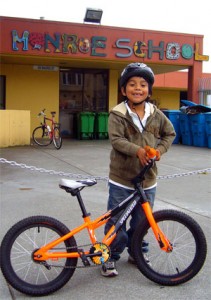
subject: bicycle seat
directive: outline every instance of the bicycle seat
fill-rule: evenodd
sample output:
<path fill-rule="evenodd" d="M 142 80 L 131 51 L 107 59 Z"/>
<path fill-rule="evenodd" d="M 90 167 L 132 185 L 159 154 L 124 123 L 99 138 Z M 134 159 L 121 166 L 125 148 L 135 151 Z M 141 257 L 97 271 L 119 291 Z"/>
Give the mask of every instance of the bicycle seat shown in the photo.
<path fill-rule="evenodd" d="M 95 180 L 86 179 L 82 180 L 73 180 L 65 179 L 61 179 L 59 183 L 59 187 L 66 190 L 66 191 L 68 190 L 72 191 L 71 190 L 79 189 L 77 188 L 82 188 L 87 186 L 91 186 L 97 183 L 97 181 Z"/>

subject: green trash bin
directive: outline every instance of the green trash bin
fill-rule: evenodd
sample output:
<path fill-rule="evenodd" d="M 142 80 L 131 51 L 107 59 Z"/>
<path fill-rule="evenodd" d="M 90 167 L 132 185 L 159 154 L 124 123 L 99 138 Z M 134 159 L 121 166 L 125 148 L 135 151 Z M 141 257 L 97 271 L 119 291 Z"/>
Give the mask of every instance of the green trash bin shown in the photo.
<path fill-rule="evenodd" d="M 80 112 L 77 117 L 77 125 L 78 139 L 93 139 L 94 137 L 94 127 L 95 113 L 91 112 Z"/>
<path fill-rule="evenodd" d="M 96 114 L 95 123 L 95 135 L 96 139 L 108 139 L 108 119 L 109 113 L 107 112 L 99 112 Z"/>

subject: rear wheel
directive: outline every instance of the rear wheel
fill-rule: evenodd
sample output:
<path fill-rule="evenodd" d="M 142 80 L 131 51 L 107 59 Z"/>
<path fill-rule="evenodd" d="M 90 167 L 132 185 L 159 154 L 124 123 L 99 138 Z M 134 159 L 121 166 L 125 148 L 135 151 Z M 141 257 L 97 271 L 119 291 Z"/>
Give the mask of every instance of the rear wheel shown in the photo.
<path fill-rule="evenodd" d="M 38 145 L 41 146 L 47 146 L 51 144 L 52 143 L 52 139 L 49 134 L 48 129 L 44 126 L 40 126 L 36 128 L 35 128 L 32 134 L 33 141 Z"/>
<path fill-rule="evenodd" d="M 207 247 L 205 236 L 201 228 L 195 220 L 189 216 L 181 212 L 173 210 L 164 210 L 153 213 L 155 220 L 162 231 L 173 246 L 173 252 L 168 253 L 160 249 L 160 247 L 147 220 L 144 220 L 135 231 L 132 243 L 132 248 L 135 260 L 140 271 L 149 279 L 159 284 L 163 285 L 172 286 L 187 282 L 195 276 L 201 269 L 206 259 Z M 144 252 L 142 247 L 143 243 L 148 243 L 148 250 Z"/>
<path fill-rule="evenodd" d="M 42 296 L 47 295 L 56 291 L 63 287 L 73 275 L 77 262 L 77 258 L 63 258 L 56 260 L 38 262 L 33 259 L 33 254 L 35 250 L 60 237 L 68 233 L 69 229 L 63 224 L 56 219 L 45 216 L 34 216 L 22 220 L 14 225 L 6 234 L 2 242 L 1 247 L 0 259 L 2 272 L 5 278 L 14 288 L 23 293 L 33 296 Z M 53 249 L 48 251 L 59 251 L 58 247 L 63 251 L 69 252 L 76 251 L 77 246 L 74 237 L 71 238 L 58 245 Z"/>
<path fill-rule="evenodd" d="M 59 127 L 55 127 L 54 130 L 53 142 L 55 147 L 55 148 L 59 150 L 61 148 L 62 144 L 62 139 L 60 131 L 60 128 Z"/>

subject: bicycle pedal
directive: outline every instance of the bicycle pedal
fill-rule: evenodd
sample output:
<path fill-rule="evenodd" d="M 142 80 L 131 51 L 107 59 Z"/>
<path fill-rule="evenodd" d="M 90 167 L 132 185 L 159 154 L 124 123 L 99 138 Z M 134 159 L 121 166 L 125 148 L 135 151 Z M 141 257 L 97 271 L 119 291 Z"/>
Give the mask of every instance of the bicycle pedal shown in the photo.
<path fill-rule="evenodd" d="M 85 252 L 79 252 L 79 254 L 81 258 L 84 265 L 85 266 L 90 266 L 90 262 L 89 261 L 84 253 Z"/>

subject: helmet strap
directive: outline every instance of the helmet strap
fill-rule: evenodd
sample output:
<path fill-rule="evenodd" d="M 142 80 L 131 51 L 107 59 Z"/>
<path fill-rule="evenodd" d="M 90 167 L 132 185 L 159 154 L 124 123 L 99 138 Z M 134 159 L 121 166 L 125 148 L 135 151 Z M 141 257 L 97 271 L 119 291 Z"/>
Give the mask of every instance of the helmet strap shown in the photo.
<path fill-rule="evenodd" d="M 141 126 L 143 130 L 147 130 L 146 129 L 143 124 L 137 112 L 135 107 L 132 108 L 134 109 L 137 116 L 139 120 Z M 142 103 L 144 102 L 143 100 Z"/>
<path fill-rule="evenodd" d="M 132 103 L 133 106 L 137 106 L 142 104 L 142 103 L 146 101 L 146 100 L 147 99 L 143 100 L 140 102 L 136 103 Z"/>

